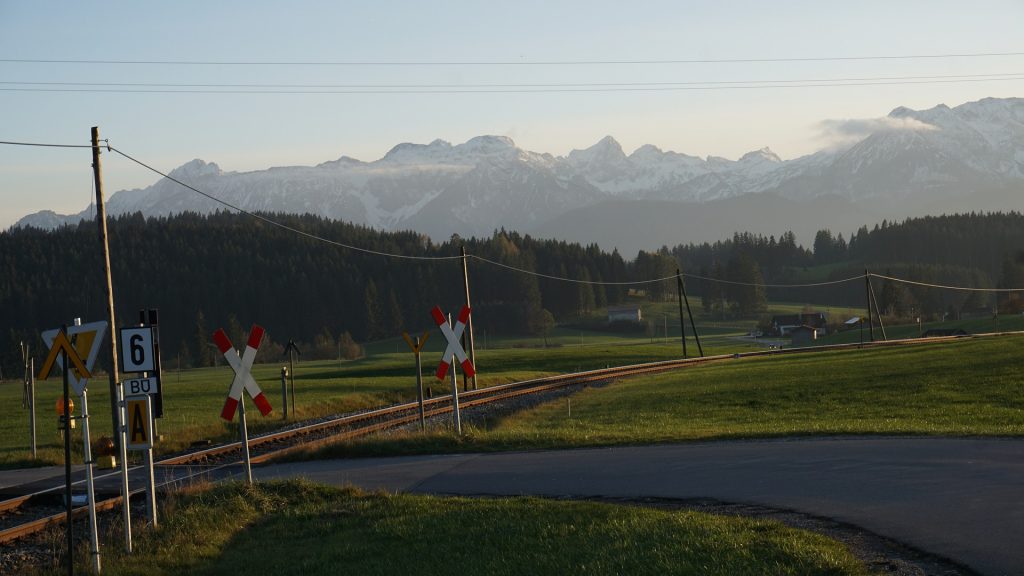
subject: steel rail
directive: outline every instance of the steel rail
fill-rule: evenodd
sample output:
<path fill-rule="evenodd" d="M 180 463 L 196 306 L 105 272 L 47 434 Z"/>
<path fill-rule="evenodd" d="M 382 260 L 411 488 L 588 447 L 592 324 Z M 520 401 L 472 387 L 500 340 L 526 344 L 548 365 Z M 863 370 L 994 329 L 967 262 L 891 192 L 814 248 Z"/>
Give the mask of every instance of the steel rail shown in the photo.
<path fill-rule="evenodd" d="M 902 339 L 767 350 L 652 362 L 551 376 L 493 386 L 460 393 L 460 403 L 466 408 L 564 387 L 633 376 L 657 373 L 714 362 L 771 356 L 951 342 L 958 340 L 1020 335 L 1024 332 L 997 332 L 968 335 Z M 328 432 L 333 428 L 346 428 L 321 437 L 265 451 L 252 457 L 252 463 L 263 463 L 280 456 L 413 423 L 419 419 L 417 402 L 409 402 L 376 409 L 253 437 L 249 447 L 270 446 L 299 437 Z M 223 456 L 241 449 L 241 442 L 235 442 L 162 459 L 154 464 L 161 466 L 185 465 Z M 66 513 L 62 512 L 0 531 L 0 544 L 4 544 L 63 522 Z M 63 485 L 0 502 L 0 513 L 10 512 L 47 493 L 63 490 Z M 431 417 L 451 412 L 451 395 L 425 400 L 426 416 Z M 96 502 L 97 510 L 109 510 L 121 503 L 121 495 Z M 180 483 L 194 477 L 209 474 L 210 469 L 204 469 L 193 474 L 163 482 L 160 487 Z M 77 517 L 86 513 L 87 505 L 74 509 L 73 516 Z M 142 493 L 144 489 L 130 491 L 130 497 Z M 214 468 L 218 469 L 237 464 L 230 462 Z"/>

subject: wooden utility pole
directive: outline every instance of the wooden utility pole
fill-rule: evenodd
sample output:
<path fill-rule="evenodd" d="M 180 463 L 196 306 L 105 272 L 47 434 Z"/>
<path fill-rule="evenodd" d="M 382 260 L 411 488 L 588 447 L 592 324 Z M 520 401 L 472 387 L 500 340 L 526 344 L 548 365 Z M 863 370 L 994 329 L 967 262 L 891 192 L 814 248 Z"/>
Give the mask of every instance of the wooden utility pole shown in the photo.
<path fill-rule="evenodd" d="M 683 292 L 683 287 L 681 275 L 681 271 L 677 268 L 677 284 L 678 300 L 679 316 L 681 327 L 681 336 L 683 352 L 683 357 L 684 359 L 688 358 L 685 330 L 685 318 L 683 314 L 683 305 L 684 301 Z"/>
<path fill-rule="evenodd" d="M 301 356 L 301 352 L 295 344 L 293 339 L 289 339 L 288 343 L 285 348 L 285 351 L 289 360 L 289 370 L 288 374 L 289 378 L 292 413 L 294 419 L 296 412 L 294 380 L 295 374 L 294 364 L 296 354 Z"/>
<path fill-rule="evenodd" d="M 468 259 L 464 245 L 460 247 L 460 254 L 462 258 L 462 264 L 465 292 L 465 307 L 472 309 L 470 302 L 470 295 L 467 263 Z M 470 361 L 476 370 L 478 368 L 475 357 L 475 349 L 472 314 L 467 320 L 466 328 L 468 336 L 468 350 Z M 472 375 L 472 390 L 478 389 L 477 382 L 478 374 Z"/>
<path fill-rule="evenodd" d="M 104 198 L 98 127 L 92 127 L 91 132 L 93 168 L 96 197 L 96 213 L 100 245 L 103 257 L 106 298 L 109 326 L 110 344 L 112 364 L 109 369 L 109 380 L 113 429 L 113 436 L 117 444 L 121 444 L 120 436 L 117 429 L 118 423 L 118 413 L 116 388 L 119 384 L 118 363 L 118 353 L 116 343 L 117 333 L 113 294 L 105 204 Z"/>
<path fill-rule="evenodd" d="M 418 337 L 414 339 L 414 349 L 416 369 L 417 394 L 419 417 L 421 431 L 425 431 L 425 419 L 424 396 L 422 373 L 422 367 L 420 349 L 425 341 L 426 337 L 426 333 L 423 341 Z"/>
<path fill-rule="evenodd" d="M 117 346 L 117 327 L 115 312 L 106 217 L 101 166 L 98 127 L 91 127 L 91 136 L 93 167 L 96 196 L 96 207 L 99 238 L 103 255 L 107 310 L 108 314 L 111 360 L 108 370 L 113 433 L 114 442 L 118 448 L 122 481 L 122 491 L 124 526 L 126 542 L 126 550 L 130 552 L 132 547 L 127 472 L 127 451 L 121 431 L 122 422 L 120 417 L 122 413 L 119 403 L 124 397 L 118 371 L 119 362 Z"/>
<path fill-rule="evenodd" d="M 683 302 L 685 303 L 687 313 L 698 349 L 700 357 L 704 357 L 702 346 L 699 338 L 699 334 L 696 328 L 688 298 L 685 287 L 685 283 L 680 269 L 677 268 L 677 286 Z M 684 358 L 686 357 L 685 338 L 685 330 L 683 330 L 684 338 L 683 337 L 684 349 Z"/>
<path fill-rule="evenodd" d="M 872 293 L 870 279 L 870 274 L 867 268 L 865 271 L 866 293 L 866 304 L 868 316 L 869 334 L 870 341 L 874 342 L 874 334 L 872 316 L 872 300 L 871 295 Z"/>
<path fill-rule="evenodd" d="M 883 341 L 887 341 L 887 338 L 881 313 L 880 308 L 878 304 L 877 299 L 873 290 L 873 286 L 869 282 L 868 287 L 871 300 L 874 306 L 875 316 L 877 317 L 882 336 Z"/>

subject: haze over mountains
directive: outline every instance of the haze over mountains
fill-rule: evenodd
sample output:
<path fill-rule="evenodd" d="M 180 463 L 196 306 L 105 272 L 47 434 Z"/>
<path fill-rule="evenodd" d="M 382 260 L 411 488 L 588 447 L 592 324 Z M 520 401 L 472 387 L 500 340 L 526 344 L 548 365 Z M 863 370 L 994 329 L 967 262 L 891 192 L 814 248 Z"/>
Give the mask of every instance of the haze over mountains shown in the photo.
<path fill-rule="evenodd" d="M 502 227 L 541 236 L 619 248 L 626 256 L 665 245 L 722 239 L 739 230 L 776 235 L 791 229 L 806 243 L 821 227 L 848 234 L 859 226 L 908 216 L 971 211 L 1024 210 L 1024 98 L 986 99 L 950 108 L 941 104 L 923 112 L 900 107 L 881 119 L 822 122 L 822 128 L 841 141 L 814 154 L 784 161 L 766 147 L 734 160 L 714 157 L 700 158 L 645 145 L 627 155 L 612 136 L 562 157 L 524 150 L 504 136 L 479 136 L 457 146 L 438 139 L 429 144 L 399 144 L 378 161 L 364 162 L 346 156 L 313 167 L 296 166 L 241 173 L 223 171 L 214 163 L 196 159 L 172 171 L 171 176 L 246 210 L 315 214 L 386 230 L 413 229 L 443 240 L 454 234 L 485 236 Z M 113 215 L 139 211 L 148 216 L 219 210 L 224 207 L 164 178 L 147 188 L 116 192 L 109 199 L 108 212 Z M 50 228 L 92 215 L 92 208 L 68 217 L 45 211 L 27 216 L 15 224 Z"/>

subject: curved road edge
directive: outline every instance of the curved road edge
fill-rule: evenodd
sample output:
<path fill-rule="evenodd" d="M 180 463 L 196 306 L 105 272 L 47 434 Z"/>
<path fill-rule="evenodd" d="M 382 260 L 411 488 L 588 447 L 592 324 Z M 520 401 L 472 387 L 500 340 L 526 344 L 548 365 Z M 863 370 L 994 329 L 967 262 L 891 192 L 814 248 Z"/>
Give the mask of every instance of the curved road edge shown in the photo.
<path fill-rule="evenodd" d="M 319 461 L 270 465 L 253 471 L 259 479 L 302 476 L 317 482 L 399 492 L 475 495 L 531 495 L 557 497 L 708 499 L 755 504 L 838 520 L 962 564 L 985 575 L 1024 575 L 1024 481 L 1024 440 L 980 438 L 905 438 L 857 437 L 733 441 L 550 451 L 423 456 Z"/>

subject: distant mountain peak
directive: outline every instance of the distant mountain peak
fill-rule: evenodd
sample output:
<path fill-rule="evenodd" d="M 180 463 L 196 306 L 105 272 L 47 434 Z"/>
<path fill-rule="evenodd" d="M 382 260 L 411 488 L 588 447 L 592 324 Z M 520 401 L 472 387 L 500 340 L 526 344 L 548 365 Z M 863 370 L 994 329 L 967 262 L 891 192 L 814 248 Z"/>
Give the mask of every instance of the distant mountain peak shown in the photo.
<path fill-rule="evenodd" d="M 336 160 L 328 161 L 322 163 L 316 166 L 322 168 L 345 168 L 364 164 L 364 162 L 346 155 L 344 155 Z"/>
<path fill-rule="evenodd" d="M 758 150 L 752 151 L 747 153 L 740 158 L 739 162 L 764 161 L 775 163 L 781 163 L 782 159 L 767 146 Z"/>
<path fill-rule="evenodd" d="M 630 156 L 630 158 L 656 158 L 661 156 L 665 153 L 660 148 L 652 144 L 645 144 L 635 150 Z"/>
<path fill-rule="evenodd" d="M 852 204 L 923 206 L 927 212 L 995 206 L 1003 210 L 1024 208 L 1024 99 L 987 99 L 951 107 L 941 105 L 919 111 L 904 107 L 894 108 L 888 117 L 835 120 L 831 129 L 839 136 L 856 140 L 847 145 L 784 161 L 768 147 L 746 153 L 737 160 L 713 157 L 703 159 L 645 144 L 627 156 L 616 139 L 608 135 L 588 147 L 559 156 L 520 149 L 507 135 L 481 135 L 455 145 L 439 138 L 427 144 L 401 143 L 379 159 L 364 163 L 346 156 L 314 166 L 293 166 L 246 172 L 222 172 L 216 164 L 194 159 L 170 173 L 214 197 L 249 210 L 288 213 L 307 212 L 386 230 L 411 229 L 447 240 L 455 230 L 461 235 L 488 234 L 497 226 L 526 231 L 561 214 L 608 201 L 713 203 L 766 194 L 798 202 L 834 197 Z M 110 196 L 108 214 L 168 215 L 186 211 L 211 212 L 220 206 L 164 179 L 146 188 L 120 191 Z M 78 222 L 90 214 L 88 210 L 69 216 L 41 213 L 24 217 L 19 223 L 43 228 Z M 598 239 L 606 230 L 592 230 Z"/>
<path fill-rule="evenodd" d="M 606 135 L 594 145 L 590 149 L 606 150 L 612 152 L 616 152 L 624 155 L 621 145 L 615 138 L 610 135 Z"/>
<path fill-rule="evenodd" d="M 891 111 L 888 115 L 888 117 L 893 118 L 904 118 L 916 114 L 916 111 L 910 108 L 903 106 L 898 106 Z"/>
<path fill-rule="evenodd" d="M 498 156 L 517 150 L 514 142 L 509 137 L 493 135 L 484 135 L 472 138 L 464 143 L 455 146 L 444 140 L 436 139 L 427 145 L 408 143 L 404 143 L 394 146 L 380 161 L 407 164 L 423 164 L 444 163 L 472 165 L 483 157 Z"/>
<path fill-rule="evenodd" d="M 470 139 L 463 145 L 469 147 L 483 147 L 506 148 L 516 147 L 514 142 L 510 137 L 499 135 L 482 135 Z"/>
<path fill-rule="evenodd" d="M 388 151 L 382 159 L 384 161 L 395 161 L 399 162 L 416 161 L 439 152 L 446 152 L 452 148 L 450 143 L 441 139 L 436 139 L 427 145 L 406 142 L 398 144 Z"/>
<path fill-rule="evenodd" d="M 220 167 L 215 163 L 208 163 L 200 159 L 194 159 L 170 171 L 169 175 L 175 178 L 194 178 L 222 174 Z"/>
<path fill-rule="evenodd" d="M 588 148 L 581 150 L 575 149 L 570 152 L 568 156 L 569 160 L 581 163 L 600 163 L 619 162 L 627 158 L 621 146 L 612 136 L 608 135 L 603 138 L 593 145 Z"/>

